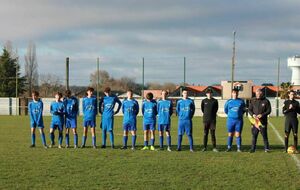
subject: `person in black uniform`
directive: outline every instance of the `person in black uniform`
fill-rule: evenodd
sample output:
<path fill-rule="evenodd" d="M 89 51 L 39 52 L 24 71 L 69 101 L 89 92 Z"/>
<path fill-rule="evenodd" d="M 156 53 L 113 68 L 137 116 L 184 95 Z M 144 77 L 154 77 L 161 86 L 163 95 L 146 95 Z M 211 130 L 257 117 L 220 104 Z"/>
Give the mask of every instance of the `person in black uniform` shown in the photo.
<path fill-rule="evenodd" d="M 268 99 L 265 98 L 261 89 L 257 89 L 255 93 L 256 98 L 253 98 L 250 102 L 248 111 L 251 116 L 256 119 L 259 119 L 262 125 L 257 128 L 253 125 L 252 126 L 252 146 L 250 152 L 250 153 L 254 153 L 256 149 L 256 146 L 257 138 L 260 131 L 262 135 L 264 142 L 264 146 L 265 152 L 269 152 L 269 146 L 267 130 L 268 120 L 268 116 L 271 112 L 271 105 Z"/>
<path fill-rule="evenodd" d="M 298 129 L 298 124 L 297 113 L 300 113 L 300 109 L 299 102 L 295 100 L 295 92 L 293 91 L 289 91 L 288 96 L 289 98 L 284 102 L 284 106 L 282 110 L 284 115 L 285 115 L 285 152 L 287 152 L 288 146 L 288 140 L 291 130 L 293 131 L 294 141 L 294 146 L 296 149 L 297 150 L 298 139 L 297 135 Z"/>
<path fill-rule="evenodd" d="M 215 152 L 219 152 L 218 151 L 216 147 L 216 138 L 215 134 L 216 126 L 216 117 L 218 109 L 218 101 L 214 98 L 212 97 L 212 93 L 213 93 L 212 89 L 209 87 L 208 89 L 207 87 L 206 94 L 207 98 L 204 99 L 201 103 L 201 109 L 203 113 L 203 117 L 204 133 L 203 146 L 204 144 L 203 152 L 207 150 L 207 146 L 208 136 L 209 130 L 210 130 L 213 148 L 214 153 Z"/>

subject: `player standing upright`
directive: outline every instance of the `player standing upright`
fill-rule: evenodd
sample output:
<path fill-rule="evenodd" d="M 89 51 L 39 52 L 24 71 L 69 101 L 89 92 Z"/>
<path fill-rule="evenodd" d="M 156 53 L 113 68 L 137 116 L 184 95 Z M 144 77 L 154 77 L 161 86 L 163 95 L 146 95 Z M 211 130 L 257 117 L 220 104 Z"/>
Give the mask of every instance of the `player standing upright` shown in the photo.
<path fill-rule="evenodd" d="M 288 100 L 285 100 L 283 109 L 283 113 L 285 116 L 285 152 L 287 152 L 288 146 L 289 137 L 291 129 L 293 132 L 294 142 L 294 146 L 297 151 L 298 139 L 298 135 L 297 137 L 298 129 L 298 123 L 297 114 L 299 114 L 300 113 L 300 109 L 299 102 L 295 100 L 295 92 L 291 90 L 291 91 L 288 92 L 288 96 L 289 96 Z"/>
<path fill-rule="evenodd" d="M 92 137 L 92 142 L 93 148 L 97 148 L 96 143 L 96 135 L 95 130 L 96 124 L 97 106 L 97 99 L 93 94 L 94 90 L 92 87 L 88 87 L 86 92 L 87 94 L 87 96 L 83 98 L 82 104 L 83 114 L 83 124 L 84 128 L 83 133 L 81 148 L 84 148 L 86 143 L 88 128 L 90 125 Z"/>
<path fill-rule="evenodd" d="M 218 108 L 218 101 L 214 98 L 212 97 L 212 93 L 213 93 L 211 88 L 208 88 L 206 91 L 206 96 L 208 97 L 201 101 L 201 109 L 203 113 L 203 117 L 204 133 L 203 143 L 204 147 L 202 150 L 202 151 L 206 151 L 207 150 L 208 134 L 210 130 L 212 142 L 214 152 L 218 152 L 217 148 L 216 147 L 216 138 L 215 134 L 216 126 L 216 119 Z"/>
<path fill-rule="evenodd" d="M 74 135 L 74 148 L 76 148 L 78 147 L 78 143 L 77 124 L 77 117 L 79 109 L 79 106 L 77 98 L 73 96 L 71 96 L 71 92 L 70 90 L 66 90 L 65 94 L 64 103 L 66 111 L 65 116 L 65 122 L 66 132 L 65 136 L 66 142 L 66 148 L 70 147 L 69 146 L 69 135 L 70 129 L 71 127 Z"/>
<path fill-rule="evenodd" d="M 232 150 L 232 145 L 233 137 L 235 134 L 237 147 L 237 152 L 241 152 L 242 137 L 241 137 L 243 126 L 243 115 L 245 112 L 246 107 L 245 104 L 244 100 L 238 98 L 238 91 L 237 89 L 233 89 L 231 95 L 232 93 L 232 99 L 229 99 L 225 104 L 224 112 L 227 114 L 227 126 L 228 134 L 227 145 L 227 149 L 226 151 L 228 152 Z"/>
<path fill-rule="evenodd" d="M 58 148 L 62 148 L 63 134 L 64 119 L 65 109 L 64 103 L 61 101 L 62 95 L 62 93 L 58 92 L 55 95 L 55 101 L 52 102 L 50 106 L 50 111 L 52 115 L 52 119 L 50 127 L 50 138 L 51 142 L 50 147 L 54 147 L 52 146 L 55 145 L 54 138 L 55 140 L 55 136 L 54 133 L 57 128 L 59 133 L 58 142 Z"/>
<path fill-rule="evenodd" d="M 124 100 L 122 104 L 122 111 L 124 115 L 123 118 L 123 132 L 124 130 L 123 139 L 123 147 L 120 148 L 123 149 L 127 149 L 128 133 L 130 131 L 131 131 L 132 137 L 132 150 L 135 150 L 136 138 L 137 138 L 136 133 L 137 128 L 136 125 L 136 118 L 139 112 L 139 105 L 137 101 L 133 98 L 133 92 L 130 88 L 128 91 L 127 89 L 127 99 Z"/>
<path fill-rule="evenodd" d="M 187 89 L 183 89 L 182 94 L 182 99 L 178 100 L 176 107 L 176 111 L 179 119 L 178 120 L 178 142 L 177 151 L 181 151 L 182 138 L 185 132 L 187 134 L 189 141 L 190 147 L 190 151 L 193 152 L 194 152 L 193 147 L 193 141 L 192 130 L 193 128 L 192 119 L 194 115 L 195 111 L 195 105 L 193 100 L 188 97 L 188 93 Z"/>
<path fill-rule="evenodd" d="M 118 113 L 120 109 L 122 104 L 118 97 L 112 94 L 111 95 L 111 91 L 110 87 L 106 87 L 104 90 L 105 97 L 104 95 L 104 97 L 100 99 L 99 106 L 99 111 L 102 116 L 102 118 L 100 126 L 102 129 L 102 144 L 101 148 L 106 148 L 106 146 L 107 130 L 110 134 L 110 137 L 111 147 L 114 148 L 114 135 L 113 131 L 114 127 L 114 115 Z M 117 109 L 115 112 L 114 110 L 116 102 L 118 105 Z"/>
<path fill-rule="evenodd" d="M 249 114 L 255 119 L 259 120 L 262 124 L 257 128 L 256 126 L 252 125 L 252 146 L 250 152 L 250 153 L 254 153 L 256 149 L 256 146 L 257 138 L 260 131 L 262 135 L 264 142 L 264 146 L 265 152 L 269 152 L 269 145 L 267 131 L 268 120 L 268 116 L 271 112 L 271 105 L 269 101 L 269 100 L 264 97 L 261 89 L 257 89 L 255 93 L 256 97 L 250 101 L 249 108 Z"/>
<path fill-rule="evenodd" d="M 29 102 L 28 109 L 30 117 L 31 135 L 31 146 L 29 147 L 35 147 L 35 139 L 36 139 L 35 135 L 35 131 L 36 127 L 38 127 L 40 132 L 41 137 L 44 148 L 48 148 L 46 144 L 46 141 L 44 132 L 43 113 L 43 103 L 40 99 L 39 97 L 39 93 L 37 91 L 33 91 L 32 94 L 32 101 Z"/>
<path fill-rule="evenodd" d="M 144 139 L 144 148 L 143 146 L 142 150 L 149 150 L 148 144 L 149 134 L 150 136 L 150 150 L 155 150 L 154 144 L 155 142 L 155 132 L 156 126 L 155 128 L 156 122 L 157 108 L 157 104 L 155 100 L 153 100 L 153 94 L 150 92 L 146 94 L 146 100 L 144 100 L 142 105 L 143 121 Z"/>
<path fill-rule="evenodd" d="M 168 149 L 166 150 L 171 151 L 171 136 L 170 132 L 171 122 L 171 116 L 173 112 L 173 108 L 172 101 L 168 99 L 167 100 L 168 92 L 169 91 L 163 90 L 162 89 L 161 96 L 161 100 L 159 100 L 157 104 L 158 120 L 158 128 L 160 140 L 160 149 L 163 150 L 164 132 L 165 130 L 166 132 Z"/>

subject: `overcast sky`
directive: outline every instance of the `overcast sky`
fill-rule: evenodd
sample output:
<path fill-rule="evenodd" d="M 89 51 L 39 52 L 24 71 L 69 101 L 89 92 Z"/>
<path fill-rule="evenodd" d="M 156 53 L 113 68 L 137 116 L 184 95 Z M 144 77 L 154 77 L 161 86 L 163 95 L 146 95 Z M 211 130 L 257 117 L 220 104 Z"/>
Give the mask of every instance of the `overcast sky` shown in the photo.
<path fill-rule="evenodd" d="M 65 70 L 65 58 L 69 55 L 71 62 L 71 68 L 70 72 L 71 84 L 89 85 L 89 74 L 96 70 L 96 58 L 100 57 L 101 69 L 107 70 L 112 76 L 118 78 L 122 76 L 134 77 L 137 82 L 141 82 L 142 72 L 142 57 L 145 57 L 145 82 L 155 81 L 179 83 L 183 81 L 183 60 L 186 56 L 187 70 L 187 83 L 207 85 L 218 83 L 222 80 L 230 80 L 233 33 L 236 29 L 236 80 L 253 80 L 257 85 L 266 82 L 276 83 L 277 71 L 277 58 L 281 57 L 281 81 L 290 81 L 291 72 L 287 67 L 287 57 L 300 54 L 300 17 L 300 0 L 237 0 L 143 0 L 25 0 L 0 0 L 0 42 L 2 46 L 9 39 L 18 50 L 22 66 L 24 69 L 24 56 L 28 42 L 33 41 L 37 47 L 37 56 L 40 74 L 50 73 L 60 75 L 63 81 Z"/>

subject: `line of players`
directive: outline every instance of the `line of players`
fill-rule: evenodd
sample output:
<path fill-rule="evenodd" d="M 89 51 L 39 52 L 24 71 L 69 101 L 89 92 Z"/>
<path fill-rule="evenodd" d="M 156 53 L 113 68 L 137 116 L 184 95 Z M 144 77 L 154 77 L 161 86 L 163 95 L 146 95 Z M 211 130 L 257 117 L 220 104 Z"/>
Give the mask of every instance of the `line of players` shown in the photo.
<path fill-rule="evenodd" d="M 265 98 L 261 89 L 257 89 L 255 98 L 251 100 L 248 109 L 243 99 L 238 98 L 239 91 L 236 89 L 232 89 L 232 98 L 225 103 L 224 112 L 228 115 L 226 124 L 228 133 L 227 144 L 227 152 L 232 151 L 232 147 L 233 137 L 236 137 L 237 152 L 241 152 L 242 143 L 243 115 L 247 110 L 251 117 L 262 123 L 258 126 L 253 124 L 251 128 L 252 134 L 252 144 L 250 153 L 254 153 L 256 149 L 256 144 L 259 132 L 261 133 L 264 141 L 264 148 L 265 152 L 269 152 L 269 145 L 267 129 L 268 123 L 268 116 L 271 112 L 271 105 L 268 99 Z M 139 112 L 139 104 L 133 97 L 133 90 L 127 90 L 127 98 L 121 103 L 117 96 L 113 95 L 110 88 L 106 87 L 104 91 L 105 96 L 100 99 L 99 104 L 99 113 L 102 114 L 100 127 L 102 130 L 102 144 L 101 148 L 106 148 L 107 133 L 109 133 L 112 148 L 114 148 L 114 115 L 118 113 L 122 107 L 123 117 L 123 145 L 120 149 L 127 149 L 128 135 L 130 130 L 132 137 L 132 145 L 131 149 L 135 150 L 137 137 L 136 133 L 137 129 L 137 123 L 136 118 Z M 160 150 L 164 150 L 164 132 L 166 132 L 167 142 L 167 150 L 171 152 L 171 116 L 173 113 L 173 108 L 172 101 L 167 98 L 169 92 L 162 90 L 161 99 L 156 102 L 153 98 L 153 93 L 148 93 L 142 104 L 144 139 L 144 146 L 141 150 L 155 150 L 155 140 L 156 120 L 158 124 Z M 67 90 L 63 99 L 60 92 L 55 94 L 55 101 L 51 103 L 50 110 L 52 117 L 50 128 L 50 138 L 51 142 L 49 147 L 53 147 L 55 137 L 54 132 L 58 128 L 58 148 L 62 148 L 63 134 L 63 125 L 66 129 L 65 134 L 66 148 L 70 147 L 69 140 L 69 133 L 71 128 L 74 135 L 74 148 L 78 148 L 77 121 L 79 106 L 77 98 L 71 95 L 71 91 Z M 182 138 L 185 132 L 188 138 L 190 151 L 194 152 L 193 143 L 193 125 L 192 121 L 195 111 L 195 105 L 193 100 L 189 98 L 187 89 L 183 89 L 181 99 L 177 101 L 176 108 L 176 113 L 178 117 L 178 138 L 177 151 L 181 151 Z M 204 137 L 203 142 L 204 147 L 202 151 L 207 151 L 208 134 L 211 133 L 212 144 L 214 152 L 218 152 L 215 133 L 216 127 L 216 120 L 218 108 L 218 101 L 212 96 L 213 92 L 211 88 L 206 89 L 206 97 L 201 103 L 201 110 L 203 114 Z M 87 95 L 83 99 L 82 105 L 83 109 L 83 132 L 81 148 L 85 148 L 89 126 L 91 130 L 93 148 L 97 148 L 96 143 L 96 134 L 95 132 L 97 111 L 97 98 L 93 95 L 94 89 L 89 87 L 86 92 Z M 288 91 L 289 98 L 284 102 L 283 113 L 286 117 L 285 122 L 285 152 L 287 152 L 289 135 L 292 129 L 294 138 L 294 146 L 297 150 L 298 139 L 297 135 L 298 129 L 298 121 L 297 116 L 300 112 L 299 102 L 295 100 L 295 91 Z M 32 100 L 29 104 L 29 112 L 31 124 L 31 147 L 35 147 L 35 128 L 39 128 L 43 145 L 48 148 L 43 130 L 44 126 L 42 113 L 43 111 L 43 103 L 39 98 L 39 93 L 35 91 L 32 94 Z M 117 104 L 117 110 L 114 111 Z"/>

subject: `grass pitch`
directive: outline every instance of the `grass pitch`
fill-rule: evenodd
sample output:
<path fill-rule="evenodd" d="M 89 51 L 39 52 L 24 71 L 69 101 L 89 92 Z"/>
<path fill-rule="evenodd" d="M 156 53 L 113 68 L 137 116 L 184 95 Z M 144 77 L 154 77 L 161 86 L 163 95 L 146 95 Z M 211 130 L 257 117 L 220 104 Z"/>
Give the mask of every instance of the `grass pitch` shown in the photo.
<path fill-rule="evenodd" d="M 275 134 L 270 126 L 268 130 L 272 153 L 264 153 L 261 134 L 259 138 L 257 152 L 253 154 L 248 153 L 251 141 L 250 125 L 246 118 L 243 131 L 243 153 L 231 152 L 225 153 L 227 134 L 225 124 L 226 118 L 218 118 L 216 135 L 219 153 L 212 152 L 210 146 L 208 152 L 201 152 L 203 136 L 202 118 L 197 117 L 193 119 L 194 127 L 193 131 L 195 152 L 191 153 L 188 149 L 188 141 L 185 135 L 183 141 L 184 149 L 180 152 L 128 150 L 122 150 L 118 149 L 122 144 L 122 117 L 115 117 L 115 142 L 117 149 L 91 149 L 91 137 L 89 132 L 87 142 L 88 148 L 82 149 L 62 149 L 54 148 L 45 150 L 42 146 L 39 133 L 36 133 L 37 148 L 30 149 L 30 134 L 29 117 L 17 116 L 0 116 L 0 189 L 300 189 L 300 172 L 290 155 L 283 153 L 283 147 L 282 143 Z M 177 147 L 177 117 L 172 117 L 172 137 L 173 151 Z M 283 137 L 283 118 L 271 118 L 270 120 Z M 142 148 L 143 142 L 141 122 L 143 118 L 138 118 L 138 135 L 137 139 L 138 149 Z M 44 117 L 47 144 L 49 142 L 49 133 L 50 117 Z M 82 127 L 82 118 L 78 119 L 79 144 L 81 143 Z M 97 144 L 100 148 L 101 136 L 100 128 L 97 126 Z M 156 134 L 156 146 L 159 142 L 157 133 Z M 71 134 L 70 139 L 73 145 L 73 135 Z M 131 135 L 127 143 L 131 145 Z M 99 127 L 99 117 L 97 123 Z M 299 160 L 300 155 L 296 155 Z"/>

